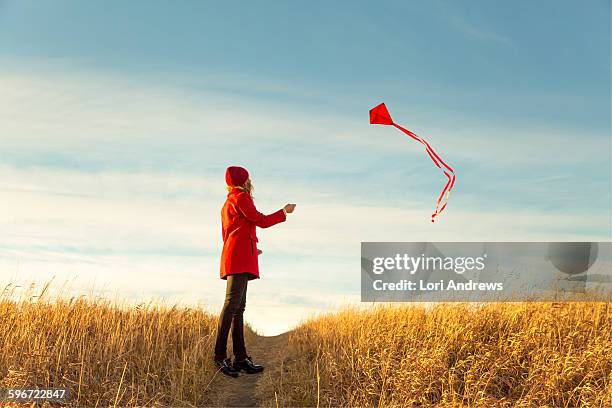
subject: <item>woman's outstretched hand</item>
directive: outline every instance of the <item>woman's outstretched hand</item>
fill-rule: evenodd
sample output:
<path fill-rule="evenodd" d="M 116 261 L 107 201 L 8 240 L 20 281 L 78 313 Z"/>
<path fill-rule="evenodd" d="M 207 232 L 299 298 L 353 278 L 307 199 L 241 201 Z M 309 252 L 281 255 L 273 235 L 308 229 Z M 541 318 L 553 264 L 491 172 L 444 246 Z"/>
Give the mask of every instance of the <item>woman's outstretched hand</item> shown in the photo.
<path fill-rule="evenodd" d="M 293 213 L 295 209 L 296 205 L 297 204 L 286 204 L 283 209 L 287 213 Z"/>

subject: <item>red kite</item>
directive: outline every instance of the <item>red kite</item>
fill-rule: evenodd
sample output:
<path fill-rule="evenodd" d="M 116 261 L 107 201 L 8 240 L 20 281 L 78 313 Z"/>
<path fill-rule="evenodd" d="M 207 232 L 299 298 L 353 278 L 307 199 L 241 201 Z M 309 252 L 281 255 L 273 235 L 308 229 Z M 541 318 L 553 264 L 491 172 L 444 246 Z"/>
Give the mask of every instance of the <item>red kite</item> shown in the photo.
<path fill-rule="evenodd" d="M 425 146 L 425 150 L 436 166 L 442 170 L 447 179 L 447 182 L 437 201 L 435 210 L 430 221 L 434 222 L 436 216 L 438 216 L 446 207 L 450 193 L 454 185 L 456 178 L 453 169 L 444 162 L 435 152 L 428 142 L 409 130 L 406 129 L 394 123 L 384 103 L 383 102 L 369 111 L 370 117 L 370 124 L 392 125 Z"/>

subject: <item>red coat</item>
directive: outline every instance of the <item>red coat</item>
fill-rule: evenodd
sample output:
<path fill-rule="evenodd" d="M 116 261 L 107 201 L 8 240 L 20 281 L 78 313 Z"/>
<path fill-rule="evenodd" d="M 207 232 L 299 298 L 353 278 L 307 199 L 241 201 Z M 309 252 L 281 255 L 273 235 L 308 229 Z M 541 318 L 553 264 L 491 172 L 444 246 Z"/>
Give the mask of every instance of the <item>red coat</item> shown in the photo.
<path fill-rule="evenodd" d="M 250 195 L 234 187 L 229 193 L 221 212 L 222 222 L 222 235 L 224 243 L 221 259 L 220 277 L 226 279 L 227 275 L 247 272 L 252 274 L 252 279 L 259 278 L 258 257 L 256 227 L 267 228 L 286 220 L 286 215 L 282 209 L 269 215 L 264 215 L 257 210 Z"/>

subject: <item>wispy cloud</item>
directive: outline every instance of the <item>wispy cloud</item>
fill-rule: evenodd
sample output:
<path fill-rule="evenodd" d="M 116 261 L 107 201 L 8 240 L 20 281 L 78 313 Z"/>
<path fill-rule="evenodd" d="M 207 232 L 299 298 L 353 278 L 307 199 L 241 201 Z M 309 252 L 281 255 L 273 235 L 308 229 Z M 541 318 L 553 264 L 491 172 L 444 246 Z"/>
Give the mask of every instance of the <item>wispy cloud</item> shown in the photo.
<path fill-rule="evenodd" d="M 449 3 L 444 0 L 439 0 L 435 3 L 438 9 L 448 21 L 450 26 L 457 31 L 468 37 L 479 41 L 492 43 L 509 47 L 513 47 L 514 45 L 513 41 L 509 38 L 492 29 L 474 21 L 466 17 L 465 14 L 453 9 L 453 2 Z"/>
<path fill-rule="evenodd" d="M 481 27 L 462 16 L 457 15 L 453 15 L 449 17 L 451 25 L 460 32 L 467 36 L 480 41 L 489 42 L 510 47 L 514 45 L 511 39 L 492 30 Z"/>
<path fill-rule="evenodd" d="M 498 174 L 525 172 L 554 155 L 556 166 L 582 165 L 587 158 L 602 157 L 609 140 L 585 133 L 581 144 L 574 144 L 570 132 L 539 128 L 537 139 L 527 130 L 498 128 L 490 122 L 457 130 L 442 121 L 424 134 L 444 153 L 466 170 L 443 220 L 432 226 L 428 219 L 439 177 L 422 152 L 389 129 L 367 126 L 366 119 L 344 114 L 316 114 L 312 107 L 301 109 L 299 103 L 258 102 L 230 92 L 158 84 L 95 73 L 43 74 L 9 71 L 0 76 L 0 132 L 3 142 L 0 148 L 0 197 L 4 207 L 0 217 L 3 242 L 0 246 L 0 278 L 44 280 L 57 275 L 58 280 L 76 277 L 83 291 L 95 281 L 108 293 L 115 292 L 135 298 L 164 294 L 173 301 L 206 302 L 214 311 L 222 302 L 223 282 L 217 278 L 220 247 L 219 209 L 225 197 L 222 172 L 229 161 L 247 164 L 255 175 L 257 204 L 263 211 L 274 211 L 287 201 L 298 202 L 298 210 L 285 226 L 261 231 L 263 281 L 252 286 L 263 296 L 250 302 L 250 317 L 265 334 L 282 330 L 312 311 L 324 310 L 345 301 L 356 301 L 359 289 L 359 241 L 440 241 L 465 240 L 513 240 L 608 239 L 610 229 L 602 225 L 602 211 L 555 211 L 539 206 L 517 208 L 489 206 L 492 198 L 476 186 L 492 179 L 500 201 L 518 194 L 545 194 L 550 183 L 568 181 L 549 178 L 537 180 L 532 176 L 510 180 Z M 468 169 L 479 168 L 484 170 L 470 186 Z M 266 315 L 282 322 L 265 323 Z M 520 180 L 533 180 L 523 187 Z"/>
<path fill-rule="evenodd" d="M 20 279 L 46 280 L 53 276 L 60 280 L 76 278 L 83 291 L 95 282 L 109 292 L 135 298 L 146 298 L 162 292 L 167 293 L 167 299 L 194 303 L 202 300 L 215 310 L 221 304 L 223 288 L 217 274 L 221 241 L 219 229 L 219 209 L 225 194 L 216 176 L 187 174 L 100 172 L 30 168 L 25 170 L 4 165 L 0 170 L 0 194 L 3 204 L 0 225 L 3 232 L 3 243 L 0 249 L 1 278 L 7 281 L 17 274 Z M 462 231 L 461 240 L 545 240 L 576 239 L 576 229 L 597 230 L 602 220 L 595 214 L 557 214 L 540 211 L 463 210 L 455 207 L 434 227 L 428 221 L 424 209 L 408 203 L 399 207 L 348 200 L 327 202 L 316 198 L 321 192 L 271 179 L 259 188 L 258 204 L 262 210 L 271 211 L 282 205 L 278 191 L 299 203 L 298 212 L 285 224 L 271 230 L 260 230 L 260 243 L 265 255 L 261 256 L 263 282 L 256 285 L 266 299 L 277 299 L 259 304 L 257 300 L 251 303 L 255 317 L 272 313 L 275 308 L 284 310 L 282 324 L 276 322 L 273 328 L 295 324 L 295 313 L 329 308 L 347 299 L 354 299 L 358 296 L 359 241 L 447 241 L 457 239 L 456 231 Z M 605 236 L 585 232 L 584 239 L 605 240 Z M 301 301 L 286 306 L 282 299 L 287 296 Z M 271 329 L 256 319 L 259 328 L 269 334 Z"/>
<path fill-rule="evenodd" d="M 291 156 L 292 161 L 316 163 L 312 168 L 320 171 L 333 170 L 340 157 L 348 167 L 371 163 L 378 157 L 391 154 L 422 155 L 421 151 L 408 144 L 397 144 L 401 136 L 381 127 L 366 126 L 368 106 L 364 106 L 363 115 L 358 118 L 349 113 L 332 113 L 315 105 L 302 105 L 296 101 L 257 100 L 238 94 L 205 87 L 195 89 L 174 84 L 160 84 L 155 81 L 75 70 L 65 73 L 41 74 L 35 72 L 3 70 L 0 79 L 0 130 L 3 136 L 3 143 L 0 149 L 6 159 L 26 165 L 32 160 L 39 165 L 63 160 L 69 165 L 86 167 L 98 164 L 143 166 L 162 165 L 167 167 L 191 165 L 197 162 L 214 164 L 229 151 L 234 151 L 237 159 L 264 151 L 282 164 L 287 151 L 302 152 Z M 609 146 L 609 139 L 593 130 L 581 130 L 581 143 L 575 143 L 575 128 L 536 126 L 523 120 L 509 128 L 494 122 L 449 120 L 443 116 L 431 121 L 423 132 L 440 151 L 449 153 L 453 159 L 475 161 L 494 160 L 499 166 L 538 162 L 547 153 L 553 154 L 557 163 L 574 163 L 584 161 L 586 157 L 596 157 Z M 343 160 L 349 157 L 359 157 L 359 160 Z M 477 151 L 486 152 L 486 159 Z"/>

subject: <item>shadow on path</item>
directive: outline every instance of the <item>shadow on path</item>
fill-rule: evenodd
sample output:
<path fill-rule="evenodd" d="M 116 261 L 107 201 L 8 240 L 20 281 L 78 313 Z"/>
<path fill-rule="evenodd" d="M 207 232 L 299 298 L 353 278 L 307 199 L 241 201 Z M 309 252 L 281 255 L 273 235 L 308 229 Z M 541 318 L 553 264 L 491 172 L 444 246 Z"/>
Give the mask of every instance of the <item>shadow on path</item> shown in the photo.
<path fill-rule="evenodd" d="M 281 354 L 286 347 L 289 335 L 289 331 L 280 335 L 268 337 L 255 335 L 249 336 L 247 345 L 249 352 L 253 357 L 254 361 L 265 366 L 264 372 L 260 374 L 251 374 L 241 373 L 238 378 L 233 378 L 217 373 L 210 386 L 213 394 L 216 394 L 214 398 L 213 406 L 226 407 L 256 407 L 261 406 L 259 401 L 266 401 L 274 398 L 274 396 L 262 395 L 258 388 L 258 384 L 265 376 L 274 371 L 273 368 L 278 363 Z"/>

